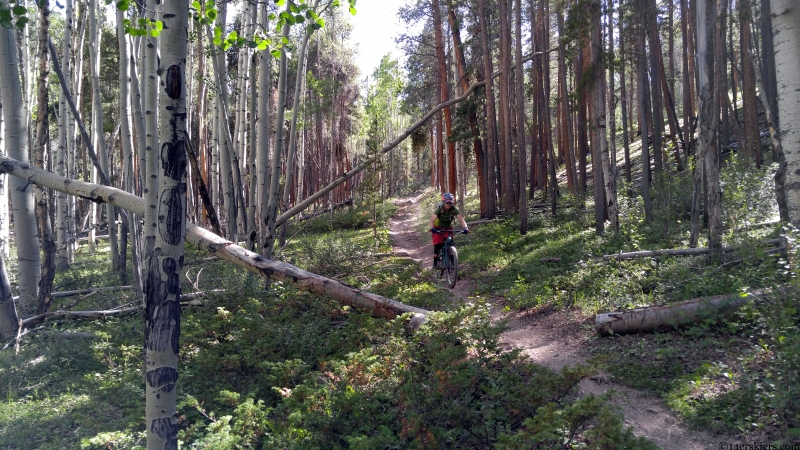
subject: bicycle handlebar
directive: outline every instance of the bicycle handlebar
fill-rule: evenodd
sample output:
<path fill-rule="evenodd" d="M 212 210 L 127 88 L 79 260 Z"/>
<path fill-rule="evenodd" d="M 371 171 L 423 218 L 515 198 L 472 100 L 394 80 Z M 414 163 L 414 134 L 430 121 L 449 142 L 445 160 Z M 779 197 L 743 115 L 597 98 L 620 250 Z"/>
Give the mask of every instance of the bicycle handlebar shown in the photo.
<path fill-rule="evenodd" d="M 463 234 L 467 234 L 470 230 L 467 228 L 459 230 L 452 229 L 448 230 L 443 230 L 445 229 L 439 230 L 440 229 L 431 228 L 429 231 L 432 233 L 439 234 L 443 234 L 446 232 L 454 233 L 459 232 Z"/>

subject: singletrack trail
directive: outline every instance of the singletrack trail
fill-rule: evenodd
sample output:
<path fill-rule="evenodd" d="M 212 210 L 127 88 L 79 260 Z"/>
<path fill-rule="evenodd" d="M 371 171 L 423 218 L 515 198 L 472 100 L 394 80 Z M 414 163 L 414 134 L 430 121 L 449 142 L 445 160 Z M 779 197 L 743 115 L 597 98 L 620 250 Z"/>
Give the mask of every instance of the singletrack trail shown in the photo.
<path fill-rule="evenodd" d="M 586 343 L 595 336 L 591 324 L 593 319 L 576 310 L 556 311 L 547 309 L 533 312 L 503 312 L 504 298 L 497 296 L 489 298 L 494 317 L 498 320 L 507 319 L 507 328 L 500 338 L 506 349 L 519 348 L 533 361 L 557 371 L 566 366 L 586 363 L 588 358 Z M 667 450 L 708 450 L 722 448 L 721 443 L 733 444 L 744 441 L 740 438 L 712 435 L 684 427 L 660 399 L 646 392 L 613 383 L 605 373 L 580 381 L 579 387 L 583 395 L 593 394 L 600 395 L 613 389 L 616 393 L 615 403 L 624 416 L 625 423 L 633 428 L 636 435 L 645 437 Z M 397 199 L 398 210 L 390 222 L 390 237 L 394 254 L 405 256 L 419 262 L 421 270 L 432 269 L 433 249 L 430 237 L 416 230 L 420 220 L 430 216 L 430 212 L 421 210 L 420 196 Z M 475 285 L 470 279 L 459 279 L 458 284 L 451 291 L 455 297 L 465 300 L 475 295 Z"/>

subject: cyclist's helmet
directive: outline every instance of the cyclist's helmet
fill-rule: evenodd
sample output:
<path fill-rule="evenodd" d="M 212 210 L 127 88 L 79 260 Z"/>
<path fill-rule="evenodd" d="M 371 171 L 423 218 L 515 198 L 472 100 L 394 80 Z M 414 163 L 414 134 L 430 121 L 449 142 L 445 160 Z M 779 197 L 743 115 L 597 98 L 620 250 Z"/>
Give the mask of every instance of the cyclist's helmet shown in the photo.
<path fill-rule="evenodd" d="M 454 195 L 448 192 L 442 195 L 442 201 L 446 203 L 452 203 L 454 200 Z"/>

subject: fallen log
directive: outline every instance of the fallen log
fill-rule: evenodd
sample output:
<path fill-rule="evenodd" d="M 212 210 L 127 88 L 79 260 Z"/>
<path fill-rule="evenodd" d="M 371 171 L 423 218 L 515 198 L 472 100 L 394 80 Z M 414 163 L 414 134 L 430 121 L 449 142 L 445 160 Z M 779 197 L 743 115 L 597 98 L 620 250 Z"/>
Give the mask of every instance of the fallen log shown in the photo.
<path fill-rule="evenodd" d="M 681 249 L 670 249 L 648 250 L 629 252 L 622 252 L 615 254 L 605 255 L 601 258 L 605 261 L 616 260 L 629 260 L 646 257 L 669 256 L 695 256 L 709 253 L 709 248 L 685 248 Z M 772 239 L 760 241 L 761 244 L 773 246 L 778 246 L 782 245 L 782 239 Z M 722 252 L 724 253 L 733 251 L 742 247 L 723 247 Z"/>
<path fill-rule="evenodd" d="M 694 299 L 679 303 L 670 305 L 638 308 L 624 311 L 596 314 L 595 329 L 598 334 L 605 336 L 616 334 L 625 334 L 651 332 L 663 328 L 672 329 L 689 324 L 698 322 L 711 317 L 727 317 L 743 305 L 762 295 L 760 292 L 749 295 L 739 293 L 714 296 Z"/>
<path fill-rule="evenodd" d="M 339 281 L 327 278 L 301 269 L 290 264 L 267 259 L 256 253 L 247 250 L 203 228 L 187 222 L 185 240 L 198 248 L 247 270 L 273 280 L 286 282 L 301 290 L 328 297 L 342 304 L 367 310 L 379 317 L 391 319 L 405 313 L 412 313 L 411 326 L 417 327 L 424 323 L 429 311 L 404 304 L 388 298 L 349 286 Z M 119 189 L 65 178 L 58 175 L 9 158 L 0 156 L 0 173 L 6 173 L 26 179 L 28 182 L 70 194 L 98 203 L 110 203 L 139 215 L 144 216 L 145 204 L 142 198 Z"/>

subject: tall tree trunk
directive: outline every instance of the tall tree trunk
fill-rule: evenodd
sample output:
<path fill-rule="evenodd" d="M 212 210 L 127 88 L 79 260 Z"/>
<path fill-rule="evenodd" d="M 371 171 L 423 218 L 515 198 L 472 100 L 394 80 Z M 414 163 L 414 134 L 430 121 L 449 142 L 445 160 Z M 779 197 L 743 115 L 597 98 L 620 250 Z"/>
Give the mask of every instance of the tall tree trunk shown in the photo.
<path fill-rule="evenodd" d="M 766 98 L 773 99 L 770 104 L 774 124 L 776 128 L 779 128 L 779 115 L 777 97 L 777 90 L 776 73 L 772 18 L 771 5 L 770 0 L 760 0 L 760 18 L 761 51 L 762 63 L 761 71 Z"/>
<path fill-rule="evenodd" d="M 608 216 L 611 220 L 612 224 L 616 229 L 616 199 L 613 191 L 614 179 L 608 149 L 606 133 L 606 109 L 605 98 L 606 94 L 605 67 L 602 60 L 605 56 L 603 47 L 602 12 L 601 0 L 594 0 L 589 4 L 591 20 L 591 64 L 593 76 L 590 93 L 592 104 L 592 155 L 593 185 L 595 209 L 595 224 L 596 234 L 601 235 L 605 230 L 605 222 Z"/>
<path fill-rule="evenodd" d="M 689 35 L 689 24 L 688 17 L 689 13 L 688 0 L 681 0 L 681 23 L 682 47 L 682 98 L 683 134 L 684 156 L 688 158 L 693 138 L 692 133 L 693 110 L 691 85 L 692 77 L 690 74 L 690 60 L 689 56 L 691 45 L 691 39 Z"/>
<path fill-rule="evenodd" d="M 650 194 L 651 171 L 650 170 L 650 148 L 648 134 L 648 113 L 649 109 L 648 96 L 646 90 L 647 84 L 646 49 L 646 34 L 645 29 L 647 26 L 647 0 L 639 0 L 638 11 L 638 53 L 637 57 L 638 67 L 638 89 L 640 125 L 642 157 L 642 177 L 641 186 L 644 203 L 646 220 L 651 223 L 653 219 L 652 212 L 652 202 Z"/>
<path fill-rule="evenodd" d="M 0 256 L 8 258 L 10 254 L 10 217 L 9 213 L 8 174 L 0 174 Z M 5 133 L 5 126 L 3 117 L 2 90 L 0 88 L 0 155 L 7 156 L 7 151 L 4 139 Z"/>
<path fill-rule="evenodd" d="M 275 133 L 275 141 L 273 149 L 270 183 L 270 190 L 265 223 L 267 229 L 265 238 L 263 255 L 271 260 L 276 236 L 276 222 L 279 199 L 279 183 L 281 163 L 281 155 L 284 143 L 285 129 L 284 121 L 285 113 L 285 104 L 288 74 L 286 49 L 282 48 L 281 53 L 279 67 L 278 94 Z M 289 25 L 285 24 L 282 31 L 283 38 L 288 39 L 290 29 Z M 286 10 L 288 11 L 291 4 L 287 4 Z"/>
<path fill-rule="evenodd" d="M 146 285 L 145 328 L 146 365 L 146 423 L 148 448 L 177 448 L 177 389 L 180 325 L 180 281 L 184 258 L 184 240 L 186 225 L 186 141 L 190 138 L 186 134 L 186 63 L 188 36 L 188 0 L 172 0 L 164 3 L 164 29 L 161 35 L 160 67 L 164 67 L 161 84 L 159 132 L 160 170 L 158 197 L 158 226 L 151 252 L 147 254 L 148 276 Z"/>
<path fill-rule="evenodd" d="M 134 79 L 131 75 L 128 38 L 125 32 L 123 23 L 124 15 L 123 11 L 117 10 L 116 17 L 119 51 L 119 79 L 120 85 L 119 100 L 120 122 L 120 138 L 123 156 L 123 168 L 124 188 L 127 192 L 136 193 L 135 162 L 133 139 L 131 131 L 131 120 L 130 93 L 128 86 L 134 84 Z M 122 218 L 127 225 L 123 235 L 130 232 L 131 240 L 131 256 L 133 268 L 134 282 L 137 298 L 143 299 L 143 284 L 141 268 L 141 246 L 139 233 L 138 218 L 128 221 L 123 213 Z M 126 254 L 126 245 L 120 245 L 120 260 L 125 262 Z M 125 265 L 121 264 L 121 271 L 124 285 L 126 271 Z"/>
<path fill-rule="evenodd" d="M 56 192 L 56 208 L 55 221 L 57 254 L 56 265 L 58 269 L 67 269 L 70 263 L 69 254 L 69 238 L 68 207 L 67 195 L 61 192 Z M 68 142 L 71 138 L 69 114 L 63 90 L 59 90 L 58 124 L 58 143 L 55 168 L 56 173 L 62 176 L 67 176 L 67 168 Z M 70 83 L 70 45 L 72 38 L 73 16 L 73 0 L 66 0 L 64 20 L 64 26 L 62 46 L 62 70 L 68 86 Z"/>
<path fill-rule="evenodd" d="M 569 109 L 569 100 L 566 78 L 566 67 L 564 46 L 560 44 L 558 52 L 558 73 L 560 93 L 559 93 L 562 113 L 561 116 L 561 124 L 559 128 L 566 137 L 563 141 L 560 152 L 566 155 L 565 161 L 568 180 L 573 179 L 572 186 L 573 193 L 579 192 L 578 185 L 577 173 L 574 160 L 575 153 L 573 131 L 572 123 L 570 119 L 571 115 Z M 564 21 L 563 12 L 557 12 L 558 30 L 559 36 L 563 35 Z M 557 160 L 552 163 L 557 166 Z"/>
<path fill-rule="evenodd" d="M 623 20 L 621 19 L 623 14 L 623 0 L 620 0 L 619 11 L 620 23 L 620 66 L 621 112 L 622 124 L 625 173 L 626 180 L 628 187 L 627 197 L 632 197 L 632 180 L 630 150 L 630 140 L 628 115 L 628 111 L 633 109 L 633 106 L 629 103 L 629 99 L 627 91 L 626 64 L 626 55 L 625 51 L 627 41 L 623 33 Z"/>
<path fill-rule="evenodd" d="M 543 133 L 546 139 L 545 147 L 547 154 L 548 164 L 547 169 L 550 180 L 551 200 L 551 215 L 556 216 L 558 189 L 555 166 L 554 148 L 552 136 L 552 130 L 550 100 L 551 85 L 550 70 L 550 63 L 549 52 L 543 55 L 543 69 L 544 89 L 542 93 L 542 101 L 545 129 Z M 550 37 L 550 26 L 551 22 L 550 15 L 549 0 L 540 0 L 540 4 L 544 3 L 541 16 L 543 21 L 542 32 L 542 40 L 543 52 L 548 45 L 549 47 Z"/>
<path fill-rule="evenodd" d="M 486 114 L 487 118 L 486 125 L 486 165 L 487 169 L 486 198 L 486 208 L 488 212 L 486 217 L 490 219 L 495 217 L 496 209 L 496 183 L 495 168 L 496 162 L 495 157 L 497 149 L 497 133 L 496 116 L 492 75 L 492 56 L 490 50 L 490 36 L 487 22 L 488 20 L 485 4 L 487 0 L 478 0 L 479 10 L 478 14 L 482 40 L 483 63 L 485 82 Z"/>
<path fill-rule="evenodd" d="M 745 137 L 744 147 L 746 152 L 755 158 L 756 165 L 760 167 L 763 163 L 759 130 L 755 81 L 755 68 L 749 55 L 752 39 L 751 25 L 752 19 L 752 8 L 749 0 L 740 0 L 739 4 L 740 12 L 741 59 L 742 63 L 742 87 L 744 131 Z"/>
<path fill-rule="evenodd" d="M 574 78 L 575 88 L 578 92 L 577 111 L 575 122 L 576 157 L 580 177 L 578 191 L 582 206 L 585 202 L 586 192 L 588 188 L 587 171 L 587 156 L 589 152 L 589 139 L 587 126 L 588 118 L 588 111 L 590 100 L 589 86 L 584 81 L 584 73 L 590 69 L 590 56 L 586 53 L 589 48 L 589 41 L 582 41 L 577 52 L 578 53 L 575 64 L 575 74 Z"/>
<path fill-rule="evenodd" d="M 144 36 L 143 49 L 143 106 L 145 121 L 145 170 L 143 195 L 147 206 L 145 210 L 142 242 L 143 246 L 143 275 L 145 280 L 149 279 L 149 273 L 150 268 L 146 261 L 151 257 L 157 233 L 157 222 L 159 178 L 159 151 L 158 146 L 159 130 L 158 85 L 159 79 L 158 70 L 158 45 L 164 38 L 156 39 L 148 34 Z M 146 18 L 160 20 L 160 6 L 158 0 L 147 0 L 145 10 L 152 15 Z"/>
<path fill-rule="evenodd" d="M 500 53 L 499 60 L 501 73 L 499 83 L 500 143 L 501 196 L 506 214 L 510 214 L 515 205 L 514 200 L 515 195 L 514 191 L 512 145 L 511 130 L 512 126 L 511 105 L 511 95 L 513 87 L 511 80 L 511 35 L 509 22 L 510 18 L 509 0 L 498 0 L 498 7 L 500 30 Z"/>
<path fill-rule="evenodd" d="M 656 16 L 657 15 L 656 0 L 651 0 L 649 4 L 646 27 L 649 40 L 650 72 L 650 87 L 652 106 L 652 114 L 653 122 L 650 124 L 653 131 L 653 153 L 654 165 L 656 176 L 661 176 L 663 169 L 663 148 L 662 137 L 664 130 L 664 111 L 661 92 L 662 92 L 661 85 L 666 81 L 661 78 L 660 68 L 662 60 L 660 40 L 658 24 Z"/>
<path fill-rule="evenodd" d="M 712 257 L 721 250 L 721 220 L 718 153 L 718 116 L 719 108 L 717 91 L 719 87 L 716 83 L 716 52 L 723 27 L 719 20 L 719 13 L 725 11 L 724 1 L 712 0 L 697 0 L 697 23 L 698 91 L 700 98 L 698 165 L 702 165 L 705 184 L 706 213 L 709 229 L 709 247 Z"/>
<path fill-rule="evenodd" d="M 272 94 L 272 55 L 268 52 L 261 52 L 259 62 L 259 87 L 257 127 L 257 146 L 258 150 L 256 179 L 250 182 L 255 182 L 257 186 L 256 198 L 257 208 L 258 226 L 261 231 L 259 242 L 261 247 L 259 252 L 263 251 L 266 234 L 266 215 L 269 198 L 270 176 L 269 156 L 271 139 L 269 114 Z M 269 15 L 267 6 L 260 6 L 260 21 L 265 33 L 268 31 Z"/>
<path fill-rule="evenodd" d="M 13 177 L 8 184 L 13 209 L 15 240 L 18 258 L 18 279 L 20 315 L 24 317 L 33 313 L 36 307 L 39 279 L 41 275 L 41 261 L 36 219 L 33 186 L 26 181 Z M 29 162 L 29 143 L 26 125 L 27 121 L 24 111 L 24 101 L 18 63 L 17 48 L 13 30 L 0 28 L 0 88 L 2 92 L 5 133 L 4 140 L 9 156 L 25 163 Z M 7 8 L 9 4 L 4 0 L 0 0 L 0 7 Z"/>
<path fill-rule="evenodd" d="M 442 12 L 440 7 L 439 0 L 431 0 L 431 4 L 432 10 L 439 78 L 439 100 L 443 103 L 447 101 L 449 96 L 449 91 L 447 79 L 447 64 L 445 56 L 444 42 L 442 28 Z M 452 120 L 450 108 L 448 107 L 443 111 L 445 131 L 447 142 L 447 165 L 448 171 L 446 189 L 443 184 L 443 189 L 454 193 L 456 189 L 455 162 L 455 143 L 450 139 L 452 134 Z"/>
<path fill-rule="evenodd" d="M 782 191 L 785 196 L 788 220 L 796 227 L 800 227 L 800 82 L 798 78 L 800 71 L 800 10 L 792 0 L 771 0 L 772 22 L 774 42 L 774 58 L 775 62 L 780 135 L 784 153 L 784 159 L 778 161 L 780 165 L 776 178 L 777 189 Z"/>
<path fill-rule="evenodd" d="M 300 48 L 298 55 L 298 66 L 295 79 L 295 90 L 293 100 L 292 113 L 289 125 L 289 137 L 288 154 L 286 166 L 283 199 L 284 210 L 288 209 L 290 205 L 290 194 L 295 187 L 296 180 L 294 180 L 295 164 L 295 157 L 298 152 L 297 143 L 297 120 L 300 107 L 300 101 L 303 94 L 302 89 L 306 75 L 307 49 L 308 41 L 314 31 L 312 27 L 307 27 L 303 35 Z M 286 224 L 284 223 L 280 228 L 279 245 L 282 247 L 285 243 Z M 312 6 L 312 10 L 316 9 L 320 0 L 315 0 Z"/>
<path fill-rule="evenodd" d="M 481 140 L 476 113 L 471 111 L 468 117 L 471 132 L 473 136 L 473 149 L 477 173 L 477 180 L 480 205 L 481 217 L 488 217 L 488 212 L 486 195 L 487 193 L 487 177 L 485 172 L 486 166 L 485 156 Z M 455 7 L 452 0 L 447 0 L 448 20 L 452 35 L 454 53 L 461 94 L 467 91 L 470 84 L 469 76 L 467 69 L 460 32 L 460 23 L 455 13 Z M 463 201 L 463 197 L 458 199 Z"/>
<path fill-rule="evenodd" d="M 92 101 L 92 132 L 93 146 L 98 156 L 103 171 L 108 174 L 109 168 L 103 128 L 103 117 L 101 91 L 100 87 L 101 31 L 98 21 L 97 14 L 99 10 L 96 0 L 89 0 L 89 12 L 90 30 L 89 51 L 91 71 Z M 112 267 L 116 270 L 120 270 L 120 264 L 118 244 L 118 238 L 115 209 L 113 205 L 107 204 L 105 208 L 108 227 L 110 252 L 112 260 Z M 100 221 L 100 206 L 97 205 L 97 220 Z"/>
<path fill-rule="evenodd" d="M 522 9 L 520 0 L 515 0 L 515 11 L 516 15 L 515 28 L 515 37 L 516 41 L 515 52 L 516 68 L 515 73 L 516 95 L 516 114 L 517 140 L 518 200 L 518 209 L 520 220 L 520 234 L 525 235 L 528 229 L 528 213 L 527 209 L 526 180 L 527 173 L 526 164 L 525 126 L 524 79 L 524 74 L 522 58 L 522 48 L 523 44 L 522 33 Z"/>
<path fill-rule="evenodd" d="M 34 166 L 46 170 L 47 166 L 45 159 L 46 150 L 49 140 L 49 118 L 48 83 L 49 71 L 47 42 L 49 38 L 50 17 L 49 0 L 43 0 L 39 5 L 40 17 L 38 33 L 38 46 L 37 51 L 39 67 L 37 85 L 37 106 L 36 139 L 34 149 Z M 37 314 L 45 313 L 49 308 L 52 300 L 51 296 L 53 281 L 55 274 L 55 244 L 53 240 L 49 205 L 51 196 L 43 187 L 37 187 L 35 191 L 37 204 L 37 213 L 42 241 L 43 257 L 42 271 L 39 286 L 37 304 Z"/>

